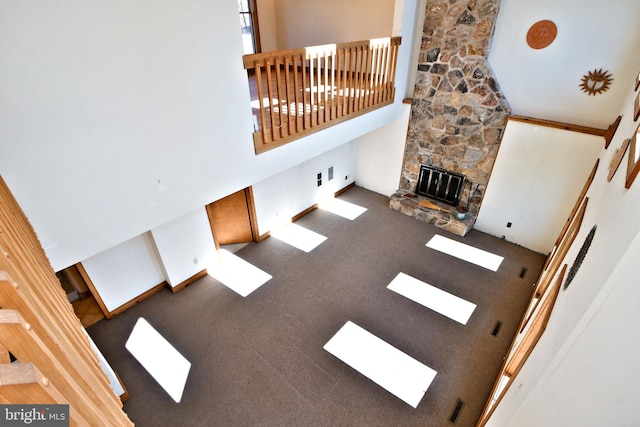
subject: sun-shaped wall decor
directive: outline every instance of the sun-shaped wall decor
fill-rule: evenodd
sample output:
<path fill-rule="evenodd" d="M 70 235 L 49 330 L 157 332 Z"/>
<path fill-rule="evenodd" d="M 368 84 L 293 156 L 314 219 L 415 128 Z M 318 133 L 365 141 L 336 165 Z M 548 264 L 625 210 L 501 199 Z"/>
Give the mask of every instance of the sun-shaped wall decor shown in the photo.
<path fill-rule="evenodd" d="M 610 85 L 613 80 L 610 73 L 601 69 L 597 70 L 589 71 L 588 74 L 582 77 L 582 82 L 580 86 L 584 92 L 588 93 L 588 95 L 594 95 L 599 94 L 608 90 Z"/>

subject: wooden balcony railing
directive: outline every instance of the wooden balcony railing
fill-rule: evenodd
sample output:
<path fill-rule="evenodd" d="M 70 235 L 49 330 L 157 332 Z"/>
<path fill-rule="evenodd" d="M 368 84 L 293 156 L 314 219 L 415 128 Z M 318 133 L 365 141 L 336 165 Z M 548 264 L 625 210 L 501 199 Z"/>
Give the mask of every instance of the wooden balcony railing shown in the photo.
<path fill-rule="evenodd" d="M 400 37 L 388 38 L 310 47 L 292 50 L 249 55 L 244 56 L 244 68 L 249 70 L 255 121 L 257 129 L 254 133 L 255 152 L 258 154 L 380 107 L 393 103 L 395 92 L 395 75 Z"/>

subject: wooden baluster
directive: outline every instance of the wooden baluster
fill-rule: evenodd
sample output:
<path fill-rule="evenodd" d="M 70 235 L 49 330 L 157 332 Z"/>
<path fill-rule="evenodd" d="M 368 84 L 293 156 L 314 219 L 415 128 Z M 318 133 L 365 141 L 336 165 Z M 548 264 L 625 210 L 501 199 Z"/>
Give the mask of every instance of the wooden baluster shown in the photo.
<path fill-rule="evenodd" d="M 368 93 L 368 89 L 367 85 L 369 69 L 370 50 L 368 46 L 361 48 L 362 53 L 360 67 L 359 71 L 360 73 L 359 86 L 361 94 L 358 111 L 359 110 L 365 107 L 366 103 L 365 104 L 366 99 L 365 99 Z"/>
<path fill-rule="evenodd" d="M 272 72 L 271 69 L 272 65 L 271 61 L 267 59 L 265 62 L 265 72 L 267 87 L 267 103 L 269 111 L 271 136 L 270 141 L 276 141 L 279 139 L 278 134 L 276 130 L 277 125 L 274 111 L 273 92 Z"/>
<path fill-rule="evenodd" d="M 259 109 L 260 119 L 260 128 L 262 136 L 262 144 L 265 145 L 271 141 L 266 120 L 265 112 L 264 99 L 262 79 L 262 67 L 258 61 L 256 61 L 255 66 L 255 73 L 256 85 L 258 96 Z"/>
<path fill-rule="evenodd" d="M 369 46 L 369 57 L 370 59 L 367 67 L 368 75 L 367 81 L 368 89 L 368 93 L 366 99 L 366 107 L 371 106 L 373 102 L 375 94 L 376 68 L 379 55 L 376 46 Z"/>
<path fill-rule="evenodd" d="M 353 112 L 359 111 L 360 107 L 360 100 L 362 95 L 361 90 L 362 67 L 363 53 L 363 47 L 358 45 L 356 52 L 356 62 L 354 72 L 355 72 L 354 79 L 354 89 L 356 93 L 354 100 L 354 105 Z"/>
<path fill-rule="evenodd" d="M 352 111 L 352 101 L 355 95 L 354 89 L 353 75 L 353 71 L 355 67 L 354 62 L 355 64 L 354 58 L 355 56 L 353 47 L 349 47 L 346 54 L 348 57 L 348 61 L 345 61 L 347 69 L 345 70 L 346 74 L 345 78 L 347 82 L 345 88 L 346 92 L 345 97 L 346 95 L 346 107 L 345 114 L 350 114 Z"/>
<path fill-rule="evenodd" d="M 380 99 L 383 102 L 387 100 L 389 96 L 389 89 L 388 84 L 389 76 L 391 61 L 391 45 L 384 45 L 385 55 L 385 59 L 383 67 L 382 91 Z"/>
<path fill-rule="evenodd" d="M 377 80 L 375 102 L 376 105 L 381 102 L 384 90 L 384 83 L 386 63 L 387 58 L 386 55 L 386 49 L 385 45 L 379 45 L 378 47 L 380 58 L 378 70 L 379 70 Z"/>
<path fill-rule="evenodd" d="M 295 123 L 295 133 L 301 132 L 301 124 L 299 110 L 300 97 L 299 94 L 299 81 L 298 62 L 298 58 L 294 55 L 292 56 L 293 70 L 293 111 Z"/>
<path fill-rule="evenodd" d="M 326 122 L 330 120 L 330 108 L 329 97 L 330 85 L 328 77 L 329 77 L 329 52 L 325 50 L 323 53 L 323 75 L 324 79 L 323 84 L 323 107 L 324 111 L 323 117 L 323 121 Z"/>
<path fill-rule="evenodd" d="M 302 109 L 303 129 L 308 129 L 311 125 L 311 118 L 308 112 L 308 107 L 310 102 L 307 93 L 310 92 L 310 88 L 308 70 L 307 63 L 308 55 L 302 55 L 301 63 L 302 85 Z"/>
<path fill-rule="evenodd" d="M 315 58 L 316 62 L 316 83 L 315 85 L 316 93 L 314 105 L 311 107 L 315 107 L 316 115 L 316 124 L 318 125 L 322 123 L 321 100 L 321 95 L 320 91 L 322 70 L 321 63 L 321 57 L 318 51 Z"/>
<path fill-rule="evenodd" d="M 398 37 L 396 40 L 392 39 L 392 48 L 393 52 L 392 57 L 392 65 L 388 81 L 389 81 L 389 86 L 391 94 L 390 96 L 393 98 L 395 89 L 395 76 L 397 64 L 398 55 L 400 40 Z"/>
<path fill-rule="evenodd" d="M 341 48 L 337 50 L 336 54 L 337 56 L 337 89 L 336 118 L 340 118 L 344 112 L 344 107 L 345 89 L 344 85 L 345 65 L 345 50 Z"/>
<path fill-rule="evenodd" d="M 274 59 L 275 79 L 275 84 L 276 90 L 274 106 L 277 108 L 278 112 L 276 117 L 278 121 L 277 126 L 278 130 L 279 138 L 282 138 L 286 136 L 284 128 L 286 121 L 283 110 L 283 83 L 281 75 L 281 58 L 277 57 Z"/>
<path fill-rule="evenodd" d="M 375 98 L 375 92 L 376 88 L 375 86 L 377 78 L 377 66 L 379 59 L 379 49 L 375 46 L 369 46 L 370 57 L 369 62 L 367 68 L 370 75 L 368 80 L 369 88 L 369 95 L 367 98 L 367 107 L 372 106 Z"/>

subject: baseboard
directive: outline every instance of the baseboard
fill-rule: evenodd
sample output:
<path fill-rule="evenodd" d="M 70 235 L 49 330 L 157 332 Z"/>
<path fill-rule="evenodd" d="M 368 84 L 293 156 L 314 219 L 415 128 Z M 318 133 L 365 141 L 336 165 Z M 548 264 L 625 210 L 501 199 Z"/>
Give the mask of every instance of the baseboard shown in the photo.
<path fill-rule="evenodd" d="M 340 195 L 350 189 L 356 186 L 356 185 L 355 181 L 338 190 L 334 193 L 335 198 L 336 197 Z"/>
<path fill-rule="evenodd" d="M 118 374 L 114 371 L 114 374 L 119 383 L 123 390 L 123 394 L 119 396 L 121 402 L 123 403 L 127 401 L 129 399 L 130 395 L 127 389 Z"/>
<path fill-rule="evenodd" d="M 197 273 L 184 281 L 173 287 L 171 285 L 167 284 L 170 289 L 174 294 L 180 291 L 192 283 L 207 275 L 207 271 L 208 270 L 204 269 L 203 270 Z"/>
<path fill-rule="evenodd" d="M 134 306 L 140 302 L 161 291 L 166 287 L 170 285 L 164 280 L 163 282 L 155 286 L 137 297 L 115 309 L 115 310 L 108 312 L 113 317 L 114 317 L 123 312 Z"/>
<path fill-rule="evenodd" d="M 294 222 L 306 215 L 319 207 L 317 203 L 304 210 L 291 218 L 291 221 Z"/>
<path fill-rule="evenodd" d="M 306 215 L 318 208 L 318 204 L 316 203 L 304 210 L 295 215 L 291 218 L 291 222 L 295 222 Z M 334 198 L 340 195 L 356 185 L 354 181 L 346 186 L 338 190 L 334 194 Z M 256 241 L 258 243 L 264 240 L 270 236 L 270 232 L 266 232 L 266 233 L 260 236 Z"/>

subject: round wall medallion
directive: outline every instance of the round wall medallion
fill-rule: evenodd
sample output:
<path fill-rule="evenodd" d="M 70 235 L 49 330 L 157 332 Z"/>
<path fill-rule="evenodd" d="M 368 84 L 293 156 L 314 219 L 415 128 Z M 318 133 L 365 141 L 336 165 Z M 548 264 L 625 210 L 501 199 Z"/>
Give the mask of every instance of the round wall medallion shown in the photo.
<path fill-rule="evenodd" d="M 590 71 L 587 75 L 583 76 L 580 86 L 582 90 L 590 95 L 594 95 L 602 93 L 609 89 L 610 84 L 613 80 L 608 72 L 601 69 L 597 70 Z"/>
<path fill-rule="evenodd" d="M 547 20 L 542 20 L 532 25 L 527 34 L 527 42 L 530 47 L 534 49 L 542 49 L 550 45 L 555 40 L 557 33 L 557 28 L 554 22 Z"/>

